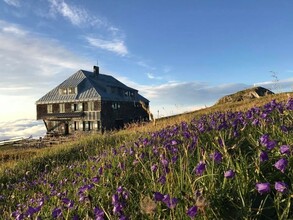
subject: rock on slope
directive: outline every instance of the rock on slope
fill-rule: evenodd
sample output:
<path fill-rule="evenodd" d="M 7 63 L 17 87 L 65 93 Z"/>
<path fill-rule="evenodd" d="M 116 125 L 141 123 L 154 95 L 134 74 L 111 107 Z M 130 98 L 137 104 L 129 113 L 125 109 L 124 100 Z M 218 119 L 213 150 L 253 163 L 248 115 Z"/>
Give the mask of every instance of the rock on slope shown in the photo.
<path fill-rule="evenodd" d="M 219 101 L 215 104 L 221 104 L 237 102 L 241 101 L 254 99 L 256 98 L 260 98 L 260 97 L 269 95 L 274 94 L 273 92 L 265 88 L 261 87 L 254 87 L 252 88 L 240 91 L 230 95 L 225 96 L 218 100 Z"/>

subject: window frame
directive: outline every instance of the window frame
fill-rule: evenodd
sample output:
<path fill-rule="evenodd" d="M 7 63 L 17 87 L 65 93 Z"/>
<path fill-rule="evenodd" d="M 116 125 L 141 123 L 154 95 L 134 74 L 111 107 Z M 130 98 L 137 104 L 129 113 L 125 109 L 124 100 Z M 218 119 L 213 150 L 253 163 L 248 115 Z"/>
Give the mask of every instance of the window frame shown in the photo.
<path fill-rule="evenodd" d="M 47 112 L 48 114 L 53 113 L 53 105 L 52 104 L 48 104 L 47 107 Z"/>

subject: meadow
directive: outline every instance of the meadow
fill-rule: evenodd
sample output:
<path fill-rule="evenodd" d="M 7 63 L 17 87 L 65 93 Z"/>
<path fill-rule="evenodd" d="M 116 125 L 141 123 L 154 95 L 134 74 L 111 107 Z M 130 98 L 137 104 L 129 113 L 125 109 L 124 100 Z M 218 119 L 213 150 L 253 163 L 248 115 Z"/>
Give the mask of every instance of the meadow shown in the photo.
<path fill-rule="evenodd" d="M 292 193 L 293 187 L 293 99 L 286 95 L 280 96 L 275 95 L 254 101 L 215 106 L 191 113 L 159 120 L 155 126 L 151 123 L 116 132 L 92 135 L 75 142 L 54 147 L 35 150 L 30 156 L 20 156 L 33 149 L 22 149 L 20 153 L 12 152 L 21 155 L 17 158 L 2 162 L 0 172 L 0 215 L 2 219 L 156 219 L 293 219 Z M 6 155 L 11 152 L 6 148 Z"/>

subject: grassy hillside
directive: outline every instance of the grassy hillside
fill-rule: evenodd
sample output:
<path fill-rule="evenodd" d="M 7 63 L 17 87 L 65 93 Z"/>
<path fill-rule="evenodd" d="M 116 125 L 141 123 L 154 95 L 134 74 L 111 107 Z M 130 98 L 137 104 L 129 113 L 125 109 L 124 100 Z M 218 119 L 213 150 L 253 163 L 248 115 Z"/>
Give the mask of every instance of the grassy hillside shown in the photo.
<path fill-rule="evenodd" d="M 49 148 L 39 149 L 29 158 L 7 161 L 1 165 L 0 184 L 0 215 L 4 219 L 82 219 L 252 219 L 286 219 L 293 218 L 293 208 L 291 202 L 293 175 L 292 169 L 293 125 L 293 99 L 289 99 L 291 94 L 274 95 L 248 102 L 242 102 L 215 106 L 186 114 L 158 120 L 155 127 L 152 123 L 102 135 L 93 135 L 73 143 Z"/>

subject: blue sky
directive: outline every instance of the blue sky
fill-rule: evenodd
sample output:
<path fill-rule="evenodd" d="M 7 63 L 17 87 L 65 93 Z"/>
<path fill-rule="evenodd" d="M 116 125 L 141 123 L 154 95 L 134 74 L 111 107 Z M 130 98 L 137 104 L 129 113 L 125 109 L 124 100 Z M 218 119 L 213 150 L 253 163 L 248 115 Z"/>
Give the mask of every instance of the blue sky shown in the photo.
<path fill-rule="evenodd" d="M 138 89 L 140 93 L 150 100 L 151 110 L 158 117 L 189 111 L 214 104 L 220 97 L 254 85 L 262 85 L 269 89 L 276 88 L 280 91 L 293 91 L 293 1 L 289 0 L 193 0 L 179 1 L 161 0 L 157 1 L 135 0 L 114 1 L 110 0 L 85 1 L 71 0 L 0 0 L 0 76 L 0 98 L 2 102 L 0 110 L 0 126 L 6 126 L 21 121 L 23 125 L 19 131 L 13 130 L 14 134 L 24 132 L 25 123 L 31 122 L 35 127 L 32 133 L 43 127 L 35 123 L 35 101 L 80 69 L 91 70 L 93 65 L 99 64 L 102 73 L 112 75 L 131 87 Z M 0 137 L 9 136 L 9 130 L 1 129 Z M 270 71 L 275 71 L 278 81 L 278 87 L 275 79 Z"/>

